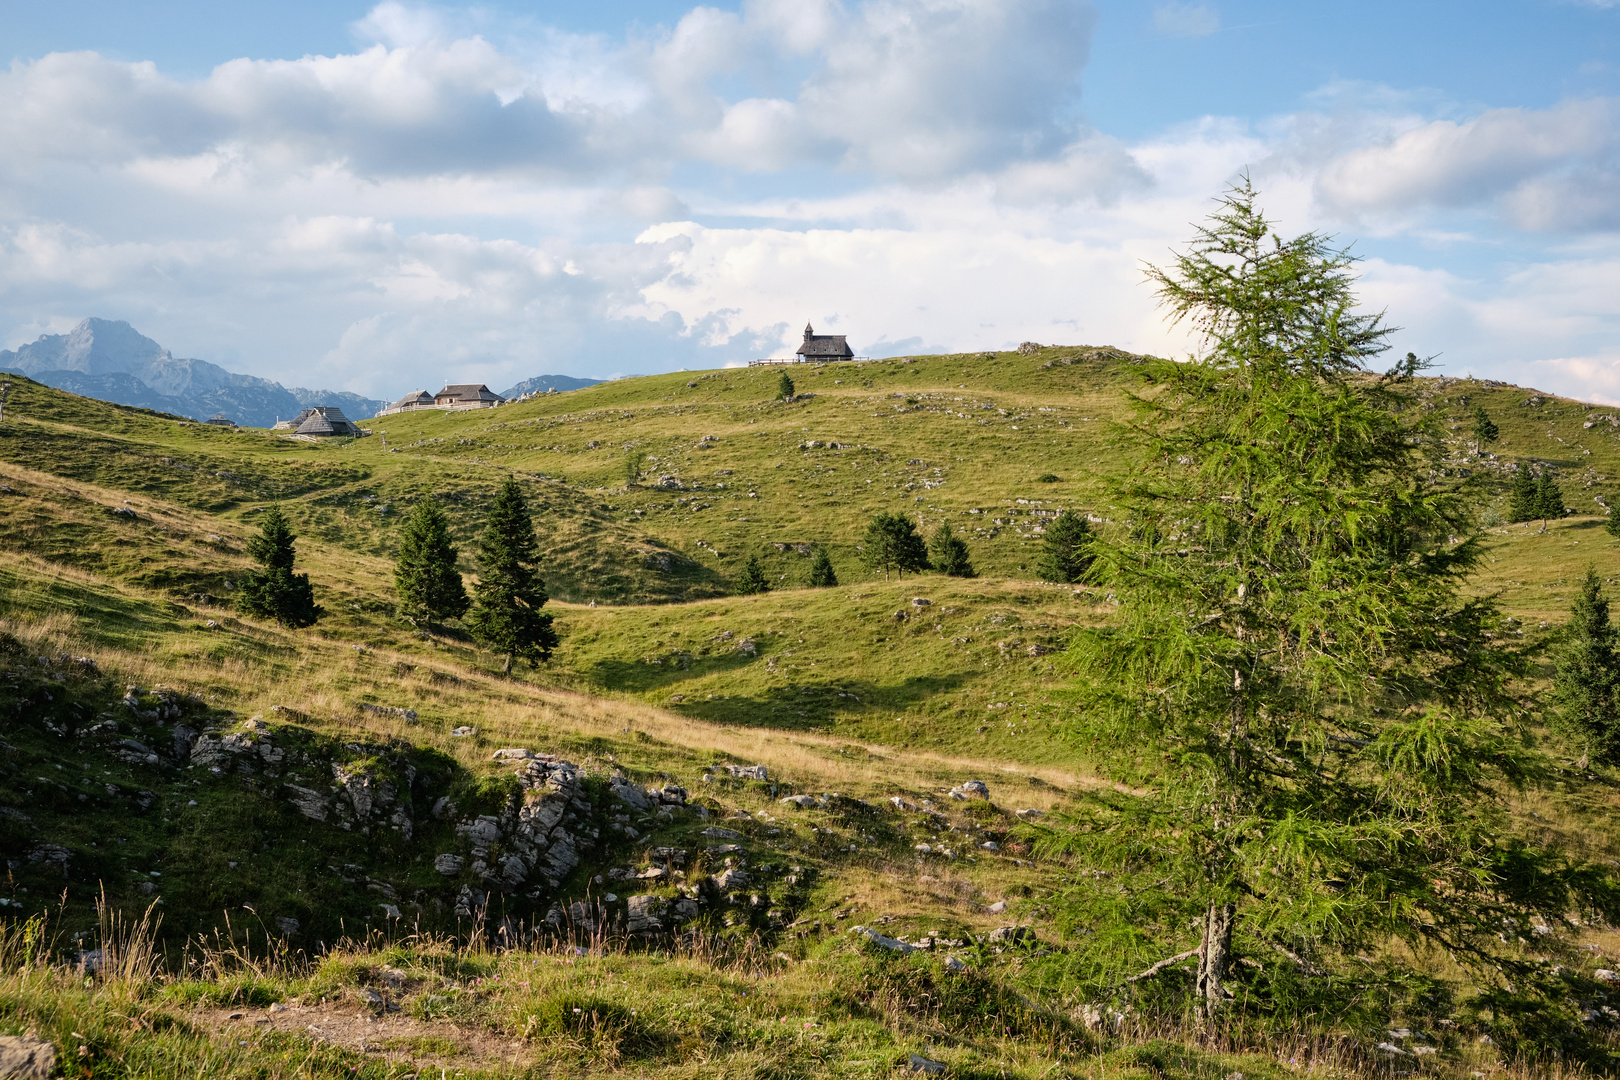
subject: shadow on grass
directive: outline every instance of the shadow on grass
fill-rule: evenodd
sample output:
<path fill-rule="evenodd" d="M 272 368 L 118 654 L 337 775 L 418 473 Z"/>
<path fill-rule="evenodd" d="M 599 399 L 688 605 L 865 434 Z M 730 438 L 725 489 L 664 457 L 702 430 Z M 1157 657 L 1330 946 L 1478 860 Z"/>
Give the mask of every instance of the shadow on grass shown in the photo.
<path fill-rule="evenodd" d="M 759 695 L 725 695 L 701 700 L 671 701 L 667 707 L 683 715 L 720 724 L 761 727 L 793 731 L 813 731 L 830 727 L 838 715 L 858 710 L 882 712 L 900 712 L 912 709 L 939 695 L 959 691 L 976 676 L 953 674 L 940 676 L 913 676 L 896 683 L 884 684 L 859 680 L 842 680 L 830 683 L 801 684 L 772 688 Z"/>

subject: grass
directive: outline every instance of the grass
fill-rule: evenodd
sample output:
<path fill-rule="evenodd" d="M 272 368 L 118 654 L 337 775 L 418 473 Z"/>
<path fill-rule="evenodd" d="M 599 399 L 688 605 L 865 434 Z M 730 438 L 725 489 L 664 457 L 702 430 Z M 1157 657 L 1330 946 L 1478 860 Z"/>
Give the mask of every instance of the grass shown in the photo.
<path fill-rule="evenodd" d="M 409 1075 L 434 1063 L 472 1075 L 636 1073 L 706 1076 L 890 1075 L 916 1053 L 949 1063 L 953 1076 L 1279 1076 L 1313 1063 L 1320 1075 L 1373 1075 L 1367 1033 L 1259 1030 L 1211 1045 L 1168 1018 L 1133 1016 L 1093 1031 L 1064 979 L 1051 895 L 1072 868 L 1034 858 L 1015 810 L 1060 810 L 1078 791 L 1150 782 L 1156 766 L 1135 747 L 1076 746 L 1065 737 L 1062 646 L 1073 628 L 1109 618 L 1107 597 L 1031 580 L 1043 522 L 1060 507 L 1110 518 L 1106 485 L 1133 453 L 1122 419 L 1134 358 L 1111 350 L 1050 349 L 1033 358 L 995 354 L 805 367 L 794 405 L 772 400 L 774 372 L 736 370 L 624 380 L 488 412 L 385 417 L 375 437 L 324 446 L 217 428 L 77 398 L 16 378 L 0 442 L 0 712 L 0 806 L 0 846 L 17 854 L 0 891 L 4 934 L 47 916 L 54 953 L 8 951 L 0 973 L 0 1027 L 43 1030 L 100 1076 L 174 1075 L 182 1061 L 228 1076 Z M 421 812 L 410 844 L 293 815 L 269 778 L 144 765 L 77 731 L 130 712 L 119 699 L 134 684 L 144 711 L 174 704 L 180 714 L 118 731 L 157 747 L 178 722 L 251 735 L 250 717 L 323 768 L 371 769 L 475 808 L 506 790 L 493 750 L 522 745 L 580 762 L 601 786 L 610 773 L 684 785 L 764 873 L 781 931 L 760 914 L 709 920 L 695 938 L 652 951 L 608 934 L 587 947 L 533 941 L 493 954 L 477 923 L 448 914 L 454 888 L 430 868 L 451 827 Z M 1547 527 L 1492 525 L 1476 590 L 1498 594 L 1533 646 L 1557 628 L 1588 562 L 1613 575 L 1617 548 L 1592 512 L 1620 492 L 1620 431 L 1602 410 L 1501 385 L 1443 379 L 1424 388 L 1449 437 L 1447 468 L 1476 475 L 1484 513 L 1500 513 L 1511 463 L 1551 464 L 1577 514 Z M 563 645 L 549 667 L 507 681 L 455 625 L 428 631 L 394 618 L 391 557 L 397 521 L 414 498 L 444 501 L 468 571 L 482 509 L 505 475 L 517 474 L 537 508 Z M 238 617 L 229 603 L 257 510 L 275 499 L 289 511 L 326 617 L 309 632 Z M 982 577 L 883 580 L 862 570 L 853 547 L 866 515 L 881 508 L 959 525 Z M 1613 775 L 1572 769 L 1514 803 L 1517 824 L 1593 859 L 1620 859 Z M 650 866 L 652 846 L 692 850 L 694 878 L 721 866 L 694 817 L 638 821 L 641 839 L 597 847 L 554 893 L 506 911 L 528 927 L 556 897 L 601 896 L 607 869 Z M 1032 926 L 1051 957 L 962 947 L 974 970 L 952 982 L 933 953 L 901 959 L 855 947 L 845 929 L 860 922 L 895 936 L 970 941 L 1009 921 Z M 102 896 L 118 911 L 163 914 L 147 970 L 86 980 L 69 966 L 77 945 L 132 936 L 97 920 Z M 295 999 L 353 1023 L 368 988 L 400 1007 L 348 1043 L 225 1017 Z M 1493 1050 L 1453 1039 L 1435 1072 L 1502 1071 Z M 727 596 L 730 575 L 753 553 L 777 587 L 759 596 Z M 1487 457 L 1473 453 L 1466 410 L 1483 401 L 1503 432 Z M 842 586 L 807 590 L 808 543 L 828 545 Z M 1585 927 L 1583 970 L 1620 958 L 1613 930 Z M 973 777 L 991 785 L 991 804 L 953 802 L 946 789 Z M 725 764 L 765 764 L 767 782 L 730 779 Z M 624 486 L 625 454 L 645 454 L 643 483 Z M 376 884 L 392 889 L 402 920 L 380 917 Z M 62 846 L 68 861 L 31 860 L 43 842 Z M 805 811 L 777 801 L 796 792 L 820 797 Z M 283 949 L 277 918 L 301 922 Z"/>

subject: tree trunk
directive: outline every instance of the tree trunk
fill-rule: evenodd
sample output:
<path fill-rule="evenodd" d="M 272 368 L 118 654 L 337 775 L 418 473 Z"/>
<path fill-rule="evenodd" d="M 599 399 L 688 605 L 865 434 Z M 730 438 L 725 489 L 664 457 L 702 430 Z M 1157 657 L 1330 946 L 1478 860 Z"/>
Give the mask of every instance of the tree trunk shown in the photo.
<path fill-rule="evenodd" d="M 505 657 L 503 668 L 503 676 L 509 678 L 513 660 L 513 653 L 508 653 Z"/>
<path fill-rule="evenodd" d="M 1195 1009 L 1201 1026 L 1208 1028 L 1213 1025 L 1223 1007 L 1225 997 L 1223 984 L 1231 964 L 1231 945 L 1233 928 L 1235 923 L 1235 904 L 1212 903 L 1206 913 L 1202 941 L 1198 954 L 1198 966 L 1195 985 Z"/>

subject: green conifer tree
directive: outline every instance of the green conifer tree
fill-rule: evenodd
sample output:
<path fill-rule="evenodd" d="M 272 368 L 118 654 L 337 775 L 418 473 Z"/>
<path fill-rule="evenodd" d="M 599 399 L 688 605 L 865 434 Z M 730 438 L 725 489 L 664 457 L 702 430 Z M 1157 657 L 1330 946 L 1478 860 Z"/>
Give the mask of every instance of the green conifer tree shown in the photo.
<path fill-rule="evenodd" d="M 778 385 L 778 396 L 784 400 L 789 400 L 793 398 L 796 392 L 795 385 L 793 381 L 785 370 L 781 374 Z"/>
<path fill-rule="evenodd" d="M 1593 757 L 1612 764 L 1620 760 L 1620 640 L 1610 618 L 1610 604 L 1602 591 L 1602 581 L 1594 568 L 1588 567 L 1572 607 L 1570 620 L 1561 631 L 1564 641 L 1557 655 L 1551 700 L 1562 723 L 1586 744 Z"/>
<path fill-rule="evenodd" d="M 476 601 L 465 622 L 475 638 L 504 658 L 503 673 L 510 675 L 513 659 L 522 658 L 535 665 L 549 657 L 558 643 L 552 616 L 540 610 L 549 600 L 537 571 L 538 545 L 527 503 L 515 478 L 508 476 L 497 494 L 479 540 L 478 579 L 474 586 Z"/>
<path fill-rule="evenodd" d="M 1605 521 L 1605 530 L 1611 537 L 1620 538 L 1620 508 L 1610 508 Z"/>
<path fill-rule="evenodd" d="M 814 588 L 835 587 L 839 584 L 828 552 L 824 546 L 818 545 L 816 550 L 810 571 L 809 586 Z"/>
<path fill-rule="evenodd" d="M 635 486 L 639 482 L 644 468 L 646 455 L 643 451 L 632 450 L 626 453 L 624 465 L 625 480 L 627 488 Z"/>
<path fill-rule="evenodd" d="M 1543 520 L 1543 530 L 1547 521 L 1560 519 L 1565 515 L 1566 509 L 1561 490 L 1549 471 L 1544 468 L 1536 482 L 1534 495 L 1535 509 L 1534 517 Z"/>
<path fill-rule="evenodd" d="M 278 505 L 272 505 L 261 514 L 259 535 L 249 538 L 247 552 L 259 565 L 259 569 L 244 573 L 239 580 L 237 602 L 240 610 L 257 616 L 273 618 L 285 626 L 297 628 L 314 624 L 325 611 L 314 602 L 312 586 L 307 574 L 293 574 L 296 535 Z"/>
<path fill-rule="evenodd" d="M 886 581 L 890 572 L 894 570 L 902 581 L 904 572 L 926 570 L 929 566 L 926 543 L 916 530 L 916 523 L 906 515 L 878 512 L 870 521 L 864 534 L 861 547 L 863 563 L 874 572 L 882 572 Z"/>
<path fill-rule="evenodd" d="M 1472 409 L 1474 422 L 1473 430 L 1476 446 L 1476 452 L 1481 451 L 1486 444 L 1494 443 L 1499 438 L 1499 429 L 1481 404 L 1476 403 Z"/>
<path fill-rule="evenodd" d="M 770 590 L 770 586 L 762 565 L 756 555 L 751 554 L 748 559 L 738 580 L 736 590 L 739 594 L 750 595 L 763 593 Z"/>
<path fill-rule="evenodd" d="M 414 619 L 435 622 L 462 616 L 471 604 L 456 566 L 458 553 L 450 539 L 448 518 L 438 501 L 430 497 L 418 500 L 401 528 L 400 547 L 396 565 L 396 588 L 402 614 Z"/>
<path fill-rule="evenodd" d="M 1538 516 L 1537 481 L 1532 468 L 1528 463 L 1520 463 L 1514 475 L 1508 505 L 1508 520 L 1512 523 L 1520 523 L 1535 520 Z"/>
<path fill-rule="evenodd" d="M 968 546 L 962 538 L 956 535 L 950 521 L 943 521 L 930 540 L 930 560 L 933 568 L 946 576 L 970 578 L 977 576 L 971 562 Z"/>
<path fill-rule="evenodd" d="M 1350 257 L 1316 233 L 1286 240 L 1272 233 L 1245 179 L 1168 270 L 1149 270 L 1165 306 L 1196 333 L 1200 351 L 1186 362 L 1148 360 L 1136 427 L 1148 436 L 1137 467 L 1111 493 L 1125 528 L 1092 541 L 1093 576 L 1119 598 L 1119 615 L 1079 635 L 1072 656 L 1082 680 L 1070 730 L 1102 752 L 1115 745 L 1138 793 L 1096 791 L 1048 843 L 1087 869 L 1070 880 L 1066 917 L 1089 932 L 1074 942 L 1070 968 L 1099 995 L 1144 994 L 1161 1011 L 1179 999 L 1207 1027 L 1222 1028 L 1231 1009 L 1274 1007 L 1290 1017 L 1301 1001 L 1381 993 L 1419 977 L 1388 949 L 1441 950 L 1490 993 L 1535 993 L 1506 974 L 1519 945 L 1502 945 L 1503 922 L 1558 921 L 1576 900 L 1620 913 L 1612 874 L 1524 836 L 1506 844 L 1493 822 L 1508 814 L 1499 792 L 1537 774 L 1539 751 L 1516 737 L 1520 703 L 1510 690 L 1528 666 L 1498 634 L 1494 601 L 1467 587 L 1482 554 L 1464 489 L 1446 487 L 1435 420 L 1416 406 L 1416 356 L 1375 378 L 1362 365 L 1387 346 L 1382 318 L 1356 311 Z M 1193 979 L 1166 981 L 1175 961 L 1194 961 Z M 1386 959 L 1378 971 L 1362 963 L 1371 949 Z M 1143 742 L 1157 747 L 1143 772 Z"/>
<path fill-rule="evenodd" d="M 1076 583 L 1081 581 L 1092 562 L 1090 547 L 1093 536 L 1087 517 L 1078 511 L 1070 510 L 1062 513 L 1052 524 L 1048 525 L 1044 534 L 1042 555 L 1037 568 L 1042 580 L 1057 583 Z"/>

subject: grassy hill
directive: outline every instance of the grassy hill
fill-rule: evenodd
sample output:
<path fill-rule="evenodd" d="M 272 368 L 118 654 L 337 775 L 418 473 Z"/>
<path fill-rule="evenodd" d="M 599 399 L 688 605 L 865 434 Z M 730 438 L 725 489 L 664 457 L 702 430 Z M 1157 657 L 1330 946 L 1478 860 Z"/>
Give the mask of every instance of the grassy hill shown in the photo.
<path fill-rule="evenodd" d="M 1283 1075 L 1289 1057 L 1348 1072 L 1376 1068 L 1368 1040 L 1278 1043 L 1266 1032 L 1231 1047 L 1197 1049 L 1158 1017 L 1097 1029 L 1064 974 L 1050 895 L 1072 868 L 1035 857 L 1029 824 L 1082 790 L 1142 783 L 1156 766 L 1132 747 L 1077 745 L 1066 735 L 1062 648 L 1072 628 L 1109 619 L 1108 597 L 1033 579 L 1044 522 L 1070 508 L 1110 520 L 1107 483 L 1131 461 L 1136 358 L 1105 348 L 796 366 L 797 401 L 774 400 L 777 367 L 673 374 L 612 382 L 485 412 L 387 416 L 366 439 L 319 445 L 106 405 L 15 379 L 0 440 L 0 823 L 10 876 L 0 891 L 0 1027 L 86 1047 L 96 1075 L 167 1075 L 175 1061 L 208 1060 L 225 1075 L 400 1075 L 432 1065 L 491 1075 L 657 1069 L 677 1075 L 887 1075 L 914 1054 L 949 1062 L 953 1075 Z M 1449 432 L 1445 468 L 1478 475 L 1490 553 L 1475 587 L 1498 594 L 1532 644 L 1561 622 L 1583 568 L 1620 569 L 1598 513 L 1620 493 L 1620 413 L 1496 383 L 1428 380 L 1423 399 Z M 391 562 L 398 523 L 416 498 L 442 501 L 465 558 L 497 483 L 517 475 L 535 507 L 563 645 L 549 666 L 508 682 L 455 625 L 431 633 L 394 617 Z M 300 558 L 329 614 L 309 632 L 239 617 L 229 603 L 257 512 L 274 500 L 295 520 Z M 872 512 L 903 509 L 929 529 L 949 518 L 969 540 L 980 578 L 875 578 L 860 567 L 854 544 Z M 1521 822 L 1600 858 L 1617 859 L 1611 777 L 1574 773 L 1520 802 Z M 554 872 L 533 861 L 516 827 L 545 791 L 503 747 L 555 755 L 579 767 L 568 822 L 578 863 Z M 136 913 L 161 898 L 155 944 L 171 976 L 133 969 L 88 985 L 59 965 L 83 945 L 121 940 L 95 913 L 102 894 L 110 907 Z M 1528 460 L 1552 467 L 1576 513 L 1547 527 L 1498 523 L 1511 466 Z M 655 950 L 624 934 L 631 895 L 697 906 Z M 778 588 L 760 596 L 730 596 L 730 581 L 750 554 L 762 558 Z M 1444 1035 L 1445 1066 L 1459 1075 L 1497 1060 L 1490 1047 Z M 583 955 L 534 933 L 554 912 L 598 946 Z M 804 589 L 811 543 L 829 548 L 842 585 Z M 854 924 L 931 946 L 908 958 L 858 941 Z M 634 807 L 615 791 L 682 786 L 685 802 Z M 1503 437 L 1477 454 L 1467 410 L 1489 409 Z M 1617 948 L 1609 930 L 1591 927 L 1580 964 L 1595 969 Z M 532 862 L 521 888 L 490 883 L 513 854 Z M 734 868 L 750 878 L 727 901 L 709 885 Z M 990 941 L 1004 925 L 1030 926 L 1035 945 Z M 950 789 L 975 778 L 989 784 L 989 800 L 952 798 Z M 733 776 L 727 766 L 758 766 L 767 780 Z M 944 953 L 969 969 L 953 983 Z"/>

